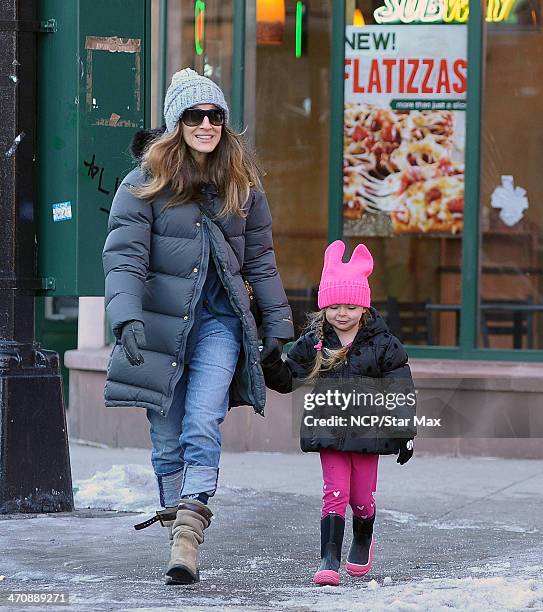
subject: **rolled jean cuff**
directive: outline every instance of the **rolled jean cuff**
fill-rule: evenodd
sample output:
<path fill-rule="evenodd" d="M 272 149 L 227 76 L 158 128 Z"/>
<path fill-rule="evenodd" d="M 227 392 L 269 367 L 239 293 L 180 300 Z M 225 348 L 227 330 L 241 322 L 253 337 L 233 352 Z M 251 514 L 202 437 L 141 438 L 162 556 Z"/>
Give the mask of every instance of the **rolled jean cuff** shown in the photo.
<path fill-rule="evenodd" d="M 183 480 L 183 469 L 182 469 L 172 473 L 163 475 L 157 474 L 157 479 L 161 507 L 170 507 L 178 505 L 180 497 L 180 493 Z"/>
<path fill-rule="evenodd" d="M 183 479 L 181 487 L 181 497 L 205 493 L 210 497 L 214 495 L 216 491 L 218 478 L 219 469 L 215 467 L 188 465 L 186 463 L 183 474 Z"/>

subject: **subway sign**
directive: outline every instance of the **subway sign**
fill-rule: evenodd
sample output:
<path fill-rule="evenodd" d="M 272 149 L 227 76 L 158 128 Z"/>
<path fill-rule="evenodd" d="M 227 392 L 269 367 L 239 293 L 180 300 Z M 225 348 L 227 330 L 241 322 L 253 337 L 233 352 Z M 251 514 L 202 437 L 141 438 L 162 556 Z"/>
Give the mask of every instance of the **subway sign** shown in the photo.
<path fill-rule="evenodd" d="M 438 23 L 467 23 L 469 15 L 469 0 L 384 0 L 384 5 L 374 10 L 374 18 L 377 24 L 396 24 L 401 23 L 410 24 L 421 23 L 425 24 Z M 486 22 L 497 23 L 506 21 L 510 15 L 516 0 L 487 0 Z"/>

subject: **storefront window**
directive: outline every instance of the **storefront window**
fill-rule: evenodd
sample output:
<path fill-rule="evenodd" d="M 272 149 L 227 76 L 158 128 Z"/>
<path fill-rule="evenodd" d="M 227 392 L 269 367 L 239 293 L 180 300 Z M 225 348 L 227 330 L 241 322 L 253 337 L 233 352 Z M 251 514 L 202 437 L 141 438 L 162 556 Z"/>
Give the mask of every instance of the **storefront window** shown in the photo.
<path fill-rule="evenodd" d="M 543 265 L 542 239 L 543 235 L 543 175 L 541 171 L 543 116 L 543 38 L 540 3 L 522 0 L 515 5 L 507 21 L 487 26 L 485 38 L 482 143 L 481 212 L 480 226 L 479 347 L 499 349 L 543 349 L 543 298 L 541 284 Z"/>
<path fill-rule="evenodd" d="M 474 92 L 470 109 L 482 105 L 482 135 L 479 143 L 476 122 L 472 121 L 468 154 L 474 156 L 481 146 L 480 231 L 464 225 L 466 130 L 468 3 L 446 0 L 424 3 L 394 2 L 387 0 L 345 0 L 345 65 L 343 127 L 343 198 L 342 234 L 351 252 L 359 241 L 367 244 L 376 258 L 371 290 L 374 304 L 384 313 L 391 328 L 407 345 L 457 347 L 468 359 L 473 352 L 472 333 L 478 349 L 543 349 L 541 277 L 543 268 L 541 238 L 543 184 L 539 170 L 539 125 L 543 120 L 540 85 L 543 75 L 542 0 L 484 1 L 483 97 Z M 330 109 L 336 110 L 330 79 L 332 13 L 334 4 L 328 1 L 256 0 L 245 3 L 245 63 L 237 69 L 244 72 L 243 121 L 245 138 L 253 145 L 265 174 L 263 182 L 272 211 L 277 262 L 293 311 L 298 332 L 304 323 L 304 313 L 316 308 L 318 285 L 329 232 L 341 233 L 337 220 L 329 215 L 329 155 L 338 160 L 340 153 L 331 142 Z M 183 66 L 191 66 L 221 84 L 231 104 L 234 39 L 234 1 L 168 0 L 167 78 Z M 475 296 L 475 268 L 479 265 L 479 300 L 477 318 L 471 308 Z M 471 76 L 476 82 L 479 40 L 470 52 L 475 68 Z M 470 180 L 470 202 L 474 203 L 478 186 Z M 466 317 L 460 346 L 461 310 Z M 473 253 L 463 253 L 463 245 L 473 245 Z"/>
<path fill-rule="evenodd" d="M 353 247 L 363 241 L 374 253 L 375 266 L 372 278 L 373 302 L 385 315 L 392 330 L 407 344 L 456 346 L 459 341 L 461 297 L 461 269 L 464 198 L 465 112 L 467 77 L 467 27 L 464 23 L 422 22 L 423 16 L 391 11 L 392 3 L 362 1 L 346 3 L 343 186 L 343 231 Z"/>
<path fill-rule="evenodd" d="M 232 51 L 233 47 L 233 13 L 232 0 L 207 0 L 203 1 L 185 0 L 168 0 L 168 56 L 167 69 L 168 77 L 182 68 L 190 67 L 215 81 L 223 90 L 230 104 L 231 98 Z"/>
<path fill-rule="evenodd" d="M 329 151 L 330 61 L 331 2 L 323 0 L 302 3 L 288 0 L 284 2 L 257 2 L 257 11 L 248 14 L 249 28 L 252 32 L 246 43 L 248 56 L 247 67 L 245 121 L 262 167 L 266 174 L 263 182 L 273 216 L 273 234 L 278 267 L 292 308 L 297 332 L 304 323 L 306 311 L 317 309 L 316 295 L 322 267 L 322 256 L 327 243 L 328 213 L 328 155 Z"/>

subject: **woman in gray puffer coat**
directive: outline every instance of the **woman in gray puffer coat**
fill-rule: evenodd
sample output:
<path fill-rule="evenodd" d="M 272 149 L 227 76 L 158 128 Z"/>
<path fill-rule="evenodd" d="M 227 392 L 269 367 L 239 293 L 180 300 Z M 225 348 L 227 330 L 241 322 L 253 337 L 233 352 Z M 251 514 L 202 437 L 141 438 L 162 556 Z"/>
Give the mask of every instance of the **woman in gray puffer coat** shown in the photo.
<path fill-rule="evenodd" d="M 151 459 L 157 479 L 162 508 L 153 519 L 135 527 L 140 529 L 158 520 L 170 530 L 171 557 L 166 574 L 168 583 L 183 584 L 199 581 L 198 547 L 212 516 L 206 502 L 216 491 L 221 445 L 220 426 L 230 406 L 249 405 L 262 415 L 265 402 L 265 384 L 261 368 L 257 332 L 245 281 L 249 282 L 262 315 L 263 359 L 293 335 L 291 313 L 276 266 L 272 240 L 270 212 L 255 165 L 239 137 L 227 127 L 229 110 L 220 87 L 188 68 L 174 75 L 164 103 L 166 131 L 147 141 L 139 166 L 125 177 L 113 201 L 103 255 L 107 313 L 117 341 L 110 359 L 105 390 L 106 406 L 141 406 L 147 410 L 153 449 Z"/>

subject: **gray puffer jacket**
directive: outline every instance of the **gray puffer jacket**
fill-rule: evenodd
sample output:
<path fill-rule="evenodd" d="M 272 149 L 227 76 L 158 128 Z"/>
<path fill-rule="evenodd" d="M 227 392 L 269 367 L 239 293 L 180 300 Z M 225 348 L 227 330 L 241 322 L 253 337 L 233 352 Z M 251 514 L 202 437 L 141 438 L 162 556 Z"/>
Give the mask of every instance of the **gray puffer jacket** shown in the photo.
<path fill-rule="evenodd" d="M 183 356 L 196 305 L 206 278 L 210 253 L 234 310 L 242 322 L 242 346 L 230 393 L 230 406 L 252 405 L 256 412 L 263 413 L 266 395 L 264 379 L 261 367 L 256 325 L 250 310 L 250 302 L 242 276 L 250 282 L 263 317 L 262 336 L 288 339 L 293 336 L 292 316 L 276 265 L 272 239 L 271 216 L 265 193 L 253 189 L 245 206 L 247 217 L 220 217 L 222 230 L 203 213 L 196 201 L 164 209 L 170 194 L 165 192 L 150 203 L 132 195 L 129 187 L 141 185 L 144 180 L 143 172 L 138 166 L 125 177 L 113 200 L 103 257 L 107 314 L 117 340 L 109 361 L 105 391 L 105 406 L 138 406 L 155 410 L 166 416 L 170 408 L 175 386 L 183 374 Z M 119 343 L 122 325 L 131 319 L 144 322 L 147 346 L 141 351 L 146 363 L 139 366 L 130 366 Z M 203 206 L 211 218 L 221 210 L 223 202 L 212 187 L 204 190 Z"/>

